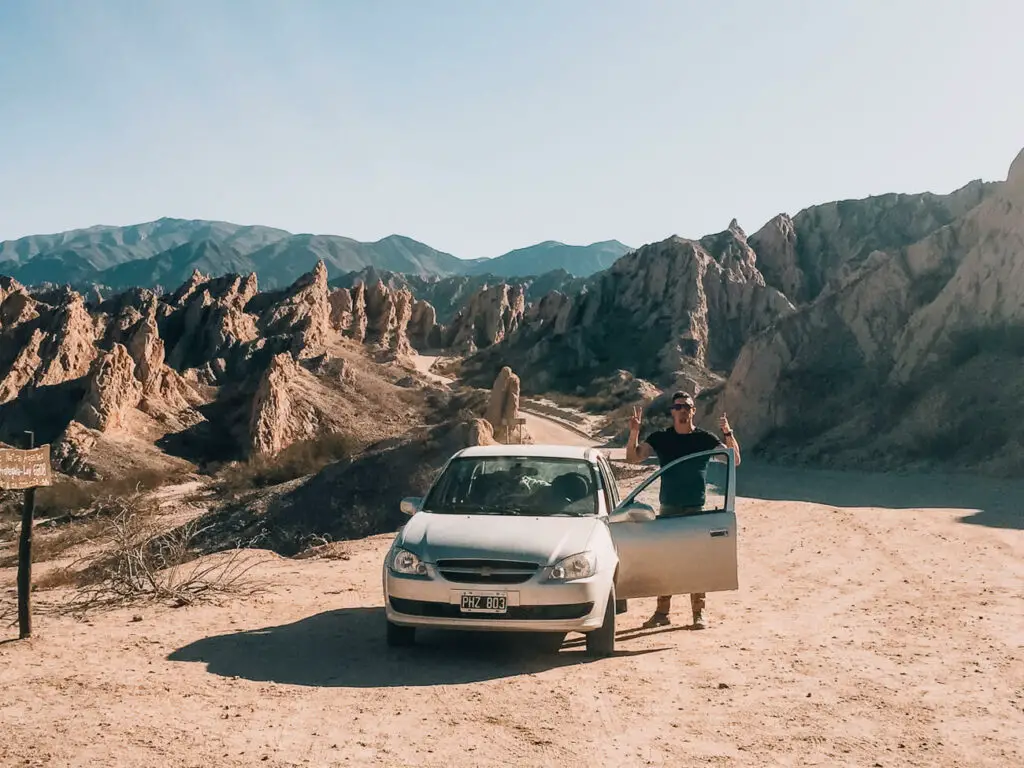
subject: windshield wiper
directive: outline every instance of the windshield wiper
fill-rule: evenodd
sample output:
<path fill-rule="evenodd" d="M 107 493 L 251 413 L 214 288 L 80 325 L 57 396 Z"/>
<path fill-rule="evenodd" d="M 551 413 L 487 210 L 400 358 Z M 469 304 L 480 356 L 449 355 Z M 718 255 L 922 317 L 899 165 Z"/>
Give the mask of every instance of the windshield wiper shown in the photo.
<path fill-rule="evenodd" d="M 482 515 L 501 515 L 505 514 L 514 515 L 522 514 L 522 510 L 518 508 L 502 506 L 463 502 L 444 504 L 441 508 L 447 513 L 460 513 Z"/>

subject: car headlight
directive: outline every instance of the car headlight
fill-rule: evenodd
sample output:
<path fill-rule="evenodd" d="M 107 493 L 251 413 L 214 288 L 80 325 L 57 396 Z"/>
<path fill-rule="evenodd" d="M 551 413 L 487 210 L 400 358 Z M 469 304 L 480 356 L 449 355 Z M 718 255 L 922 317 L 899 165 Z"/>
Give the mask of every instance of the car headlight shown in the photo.
<path fill-rule="evenodd" d="M 426 565 L 422 562 L 418 556 L 408 550 L 396 548 L 391 556 L 389 567 L 394 573 L 402 575 L 426 577 L 428 573 Z"/>
<path fill-rule="evenodd" d="M 561 560 L 551 567 L 549 571 L 549 579 L 556 581 L 569 581 L 587 578 L 594 576 L 597 570 L 596 556 L 590 551 L 572 555 Z"/>

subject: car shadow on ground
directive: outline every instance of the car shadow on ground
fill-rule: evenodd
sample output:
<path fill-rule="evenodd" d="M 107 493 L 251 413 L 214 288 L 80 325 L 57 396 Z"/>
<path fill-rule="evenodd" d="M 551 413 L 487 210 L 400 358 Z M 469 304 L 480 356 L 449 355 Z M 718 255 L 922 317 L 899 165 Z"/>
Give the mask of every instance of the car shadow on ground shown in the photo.
<path fill-rule="evenodd" d="M 693 631 L 697 629 L 692 625 L 671 625 L 652 628 L 640 626 L 630 629 L 616 630 L 616 639 L 618 643 L 664 634 L 685 631 Z M 562 644 L 562 649 L 581 647 L 585 646 L 585 638 L 581 637 L 568 639 Z"/>
<path fill-rule="evenodd" d="M 744 498 L 787 501 L 803 501 L 838 507 L 872 507 L 892 509 L 962 509 L 965 513 L 956 519 L 963 523 L 1015 530 L 1024 530 L 1024 481 L 948 474 L 876 473 L 796 468 L 747 460 L 736 471 L 737 495 Z"/>
<path fill-rule="evenodd" d="M 208 672 L 225 677 L 237 677 L 253 681 L 312 686 L 361 688 L 426 686 L 470 683 L 541 672 L 551 669 L 595 661 L 581 651 L 567 647 L 557 653 L 549 637 L 526 633 L 418 631 L 415 647 L 394 650 L 385 645 L 384 609 L 360 607 L 323 612 L 289 624 L 211 636 L 182 647 L 168 655 L 168 661 L 205 663 Z M 645 648 L 641 650 L 618 649 L 614 656 L 629 656 L 660 652 L 668 648 Z"/>

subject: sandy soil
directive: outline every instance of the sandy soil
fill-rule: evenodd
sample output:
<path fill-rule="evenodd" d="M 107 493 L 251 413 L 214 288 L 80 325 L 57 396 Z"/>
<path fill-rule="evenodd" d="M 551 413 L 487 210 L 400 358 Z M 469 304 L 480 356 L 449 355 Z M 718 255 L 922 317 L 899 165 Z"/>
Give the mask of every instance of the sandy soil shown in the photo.
<path fill-rule="evenodd" d="M 1014 766 L 1024 762 L 1024 486 L 983 481 L 783 471 L 746 462 L 740 470 L 741 589 L 708 595 L 710 626 L 705 632 L 688 632 L 688 599 L 677 598 L 674 628 L 639 631 L 654 600 L 637 601 L 621 619 L 618 654 L 591 662 L 573 634 L 557 654 L 524 636 L 424 634 L 416 648 L 392 652 L 384 646 L 380 566 L 390 535 L 345 544 L 348 559 L 291 561 L 264 552 L 255 574 L 271 588 L 269 594 L 195 608 L 136 607 L 94 616 L 86 623 L 46 615 L 37 617 L 34 639 L 0 643 L 0 766 L 542 766 L 568 764 L 603 766 L 693 765 Z"/>

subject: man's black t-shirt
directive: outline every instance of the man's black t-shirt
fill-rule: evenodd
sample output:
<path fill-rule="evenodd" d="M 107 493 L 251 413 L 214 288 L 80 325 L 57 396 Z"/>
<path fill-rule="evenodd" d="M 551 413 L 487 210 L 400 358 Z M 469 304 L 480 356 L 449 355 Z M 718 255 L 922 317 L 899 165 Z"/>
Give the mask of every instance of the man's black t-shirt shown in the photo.
<path fill-rule="evenodd" d="M 661 476 L 660 504 L 672 507 L 703 507 L 705 503 L 707 466 L 711 457 L 705 457 L 681 463 Z M 661 467 L 684 456 L 724 447 L 722 442 L 713 434 L 699 428 L 687 433 L 678 433 L 671 427 L 648 435 L 646 441 L 656 453 Z"/>

